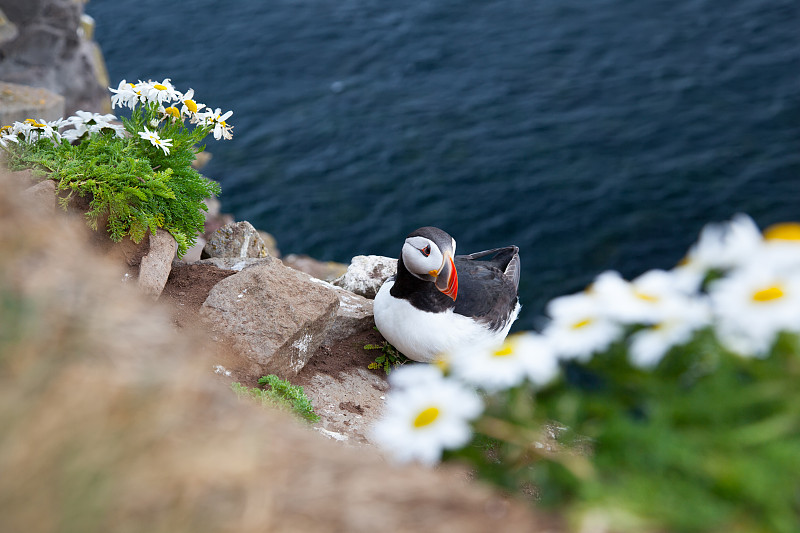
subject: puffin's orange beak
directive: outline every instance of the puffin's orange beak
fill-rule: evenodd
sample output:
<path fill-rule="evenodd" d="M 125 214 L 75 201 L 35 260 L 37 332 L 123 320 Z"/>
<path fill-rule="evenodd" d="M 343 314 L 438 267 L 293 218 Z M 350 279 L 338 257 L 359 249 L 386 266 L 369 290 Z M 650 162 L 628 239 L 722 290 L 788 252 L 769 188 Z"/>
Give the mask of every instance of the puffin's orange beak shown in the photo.
<path fill-rule="evenodd" d="M 452 256 L 451 256 L 449 252 L 445 254 L 443 266 L 436 275 L 435 285 L 438 290 L 451 298 L 455 301 L 457 296 L 458 288 L 458 280 L 457 273 Z"/>

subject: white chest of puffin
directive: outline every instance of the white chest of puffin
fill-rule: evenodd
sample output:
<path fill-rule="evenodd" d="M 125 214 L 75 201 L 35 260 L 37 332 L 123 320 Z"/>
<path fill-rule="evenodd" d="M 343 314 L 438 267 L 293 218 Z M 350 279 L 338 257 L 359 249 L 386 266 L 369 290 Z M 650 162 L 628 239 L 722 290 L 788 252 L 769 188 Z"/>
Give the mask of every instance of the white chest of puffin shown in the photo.
<path fill-rule="evenodd" d="M 374 303 L 374 316 L 377 328 L 384 338 L 410 359 L 423 362 L 432 362 L 441 354 L 455 354 L 459 346 L 480 343 L 500 343 L 506 336 L 520 309 L 517 293 L 520 269 L 518 247 L 510 246 L 462 256 L 455 256 L 456 242 L 448 233 L 436 227 L 423 227 L 407 235 L 399 260 L 397 274 L 386 281 L 377 294 Z"/>

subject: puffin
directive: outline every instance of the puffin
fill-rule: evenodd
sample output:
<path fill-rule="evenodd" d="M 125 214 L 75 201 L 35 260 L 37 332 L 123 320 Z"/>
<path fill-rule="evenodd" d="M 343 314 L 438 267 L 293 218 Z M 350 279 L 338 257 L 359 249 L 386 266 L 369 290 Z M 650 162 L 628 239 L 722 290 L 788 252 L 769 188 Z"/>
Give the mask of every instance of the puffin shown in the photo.
<path fill-rule="evenodd" d="M 507 335 L 520 310 L 518 291 L 520 271 L 519 248 L 514 245 L 465 255 L 455 255 L 456 241 L 445 231 L 436 227 L 428 226 L 413 231 L 406 237 L 397 265 L 397 273 L 385 281 L 374 299 L 374 317 L 377 328 L 383 337 L 409 359 L 421 362 L 435 362 L 443 355 L 457 355 L 458 347 L 465 345 L 488 344 L 500 345 Z"/>

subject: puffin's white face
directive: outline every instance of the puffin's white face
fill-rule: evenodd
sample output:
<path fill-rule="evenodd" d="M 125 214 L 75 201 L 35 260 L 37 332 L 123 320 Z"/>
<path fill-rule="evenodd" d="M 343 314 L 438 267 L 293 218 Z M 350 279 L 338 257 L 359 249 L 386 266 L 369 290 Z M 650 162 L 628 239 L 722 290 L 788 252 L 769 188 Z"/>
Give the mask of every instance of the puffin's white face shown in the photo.
<path fill-rule="evenodd" d="M 455 252 L 456 242 L 452 238 L 452 250 L 442 251 L 436 243 L 429 239 L 421 236 L 414 236 L 406 239 L 402 251 L 402 259 L 407 270 L 413 275 L 421 280 L 433 282 L 439 290 L 455 300 L 458 286 L 453 256 Z"/>
<path fill-rule="evenodd" d="M 415 236 L 406 239 L 402 251 L 403 262 L 408 270 L 417 277 L 426 280 L 432 280 L 442 267 L 444 261 L 444 257 L 438 246 L 432 240 L 419 236 Z"/>

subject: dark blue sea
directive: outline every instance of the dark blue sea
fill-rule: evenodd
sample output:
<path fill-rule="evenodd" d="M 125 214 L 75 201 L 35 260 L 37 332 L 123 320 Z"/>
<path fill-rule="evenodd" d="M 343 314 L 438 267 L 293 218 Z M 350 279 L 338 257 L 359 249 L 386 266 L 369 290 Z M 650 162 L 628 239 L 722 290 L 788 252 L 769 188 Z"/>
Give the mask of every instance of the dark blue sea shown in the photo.
<path fill-rule="evenodd" d="M 457 238 L 459 254 L 515 243 L 521 247 L 523 310 L 517 327 L 533 328 L 550 298 L 582 289 L 599 271 L 616 268 L 629 278 L 653 267 L 669 268 L 678 261 L 706 222 L 729 219 L 736 212 L 750 213 L 761 226 L 800 217 L 800 3 L 796 0 L 325 0 L 91 0 L 85 10 L 97 20 L 96 37 L 102 47 L 112 81 L 170 77 L 179 89 L 195 88 L 197 101 L 233 111 L 234 140 L 207 143 L 213 159 L 203 172 L 222 183 L 222 209 L 276 235 L 281 250 L 344 262 L 361 253 L 397 256 L 405 235 L 420 225 L 438 225 Z"/>

